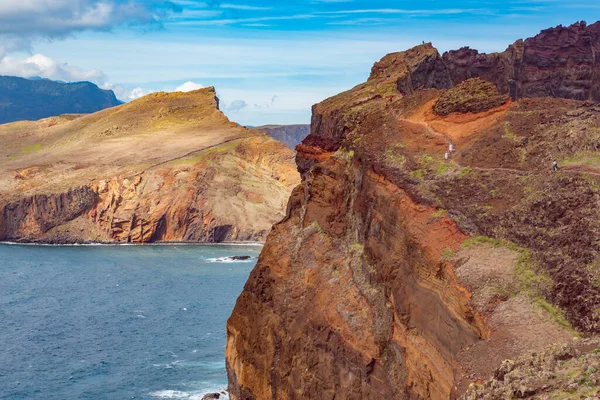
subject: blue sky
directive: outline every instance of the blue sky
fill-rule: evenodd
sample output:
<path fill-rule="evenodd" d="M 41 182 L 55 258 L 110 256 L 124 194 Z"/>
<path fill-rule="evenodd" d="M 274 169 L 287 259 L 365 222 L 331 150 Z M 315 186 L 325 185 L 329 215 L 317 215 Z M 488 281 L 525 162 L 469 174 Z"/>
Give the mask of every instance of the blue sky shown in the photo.
<path fill-rule="evenodd" d="M 124 101 L 152 91 L 186 89 L 212 85 L 216 87 L 225 112 L 232 120 L 249 125 L 273 123 L 309 123 L 311 105 L 366 80 L 373 63 L 389 52 L 400 51 L 424 41 L 431 41 L 441 51 L 467 46 L 483 51 L 501 51 L 517 39 L 534 35 L 544 28 L 584 20 L 590 23 L 600 20 L 600 3 L 596 0 L 523 0 L 453 1 L 424 0 L 418 1 L 308 0 L 303 1 L 243 0 L 219 1 L 174 0 L 170 1 L 101 0 L 3 0 L 0 6 L 0 73 L 27 76 L 36 75 L 65 80 L 88 80 L 113 89 Z"/>

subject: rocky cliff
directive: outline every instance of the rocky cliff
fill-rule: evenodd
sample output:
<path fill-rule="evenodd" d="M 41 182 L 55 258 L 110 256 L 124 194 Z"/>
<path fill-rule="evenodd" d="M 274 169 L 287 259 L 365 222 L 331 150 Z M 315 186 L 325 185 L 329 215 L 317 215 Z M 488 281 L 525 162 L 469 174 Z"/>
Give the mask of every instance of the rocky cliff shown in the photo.
<path fill-rule="evenodd" d="M 213 88 L 187 93 L 157 93 L 118 107 L 88 115 L 68 115 L 32 122 L 19 122 L 0 126 L 0 171 L 0 240 L 39 241 L 58 243 L 90 241 L 143 243 L 161 241 L 221 242 L 226 241 L 263 241 L 272 225 L 283 217 L 288 196 L 299 180 L 293 161 L 294 152 L 262 132 L 243 128 L 231 123 L 219 110 Z"/>
<path fill-rule="evenodd" d="M 475 50 L 466 48 L 445 53 L 443 59 L 448 68 L 451 78 L 455 84 L 469 78 L 479 77 L 495 84 L 502 93 L 509 93 L 513 99 L 532 97 L 544 97 L 548 96 L 581 100 L 589 100 L 600 101 L 600 22 L 588 26 L 584 21 L 567 27 L 560 26 L 545 30 L 535 37 L 515 42 L 502 53 L 482 54 Z"/>
<path fill-rule="evenodd" d="M 227 365 L 232 399 L 388 399 L 444 399 L 460 397 L 470 385 L 487 380 L 504 360 L 518 357 L 529 351 L 542 351 L 547 345 L 568 343 L 576 335 L 600 332 L 600 247 L 600 224 L 597 214 L 600 198 L 600 108 L 595 103 L 559 98 L 508 99 L 472 109 L 471 96 L 463 103 L 464 87 L 443 91 L 461 79 L 430 44 L 387 56 L 375 65 L 367 82 L 314 106 L 311 133 L 298 148 L 297 163 L 303 179 L 290 198 L 286 218 L 274 227 L 228 322 Z M 540 47 L 560 49 L 565 36 L 544 33 L 533 41 Z M 459 105 L 448 115 L 436 113 L 433 107 L 443 95 L 443 104 Z M 545 70 L 546 81 L 554 83 L 554 74 L 565 75 L 564 63 Z M 488 77 L 501 93 L 511 91 L 494 72 Z M 476 82 L 465 91 L 470 95 L 487 86 Z M 557 159 L 562 170 L 552 173 L 552 160 Z M 543 94 L 519 84 L 533 97 Z M 568 90 L 553 94 L 577 98 Z M 580 24 L 568 29 L 597 29 Z"/>

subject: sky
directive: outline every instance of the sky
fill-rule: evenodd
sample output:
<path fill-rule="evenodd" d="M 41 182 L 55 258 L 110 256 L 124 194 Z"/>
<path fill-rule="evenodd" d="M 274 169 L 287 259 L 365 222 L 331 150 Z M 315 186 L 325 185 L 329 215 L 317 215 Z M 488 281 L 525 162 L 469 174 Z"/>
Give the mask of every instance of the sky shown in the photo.
<path fill-rule="evenodd" d="M 0 0 L 0 75 L 36 76 L 65 81 L 87 80 L 114 91 L 120 100 L 129 101 L 154 91 L 186 91 L 215 85 L 224 112 L 232 120 L 245 125 L 310 123 L 312 105 L 365 81 L 373 64 L 387 53 L 405 50 L 424 41 L 433 43 L 441 52 L 466 46 L 485 52 L 502 51 L 517 39 L 533 36 L 543 29 L 584 20 L 591 24 L 600 19 L 600 2 L 596 0 L 485 0 L 481 1 L 431 0 L 301 0 L 295 1 L 269 0 Z"/>

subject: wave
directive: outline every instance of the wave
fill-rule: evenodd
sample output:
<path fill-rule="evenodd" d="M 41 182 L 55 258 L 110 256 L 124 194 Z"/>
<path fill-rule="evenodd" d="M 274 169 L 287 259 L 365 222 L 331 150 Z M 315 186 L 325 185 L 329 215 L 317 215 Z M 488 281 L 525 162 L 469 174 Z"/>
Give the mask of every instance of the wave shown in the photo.
<path fill-rule="evenodd" d="M 121 245 L 123 246 L 132 244 L 119 244 L 97 243 L 83 243 L 61 244 L 40 243 L 22 242 L 0 241 L 0 245 L 24 246 L 34 246 L 59 247 L 63 247 L 98 246 L 112 246 Z"/>
<path fill-rule="evenodd" d="M 225 264 L 230 263 L 242 263 L 255 262 L 257 258 L 251 257 L 250 259 L 240 260 L 233 259 L 229 257 L 220 257 L 216 258 L 210 258 L 206 259 L 207 262 L 212 263 L 221 263 Z"/>
<path fill-rule="evenodd" d="M 163 390 L 150 393 L 150 397 L 151 396 L 158 399 L 173 399 L 196 400 L 201 400 L 206 394 L 213 393 L 221 393 L 219 400 L 228 400 L 229 396 L 226 394 L 222 394 L 223 389 L 215 389 L 213 390 L 204 390 L 200 391 L 190 392 L 175 390 Z"/>
<path fill-rule="evenodd" d="M 107 247 L 122 246 L 137 246 L 141 247 L 156 246 L 233 246 L 252 246 L 263 247 L 265 243 L 259 242 L 232 242 L 210 243 L 186 242 L 169 242 L 147 243 L 122 243 L 102 242 L 80 243 L 66 243 L 62 244 L 37 242 L 24 242 L 0 241 L 0 245 L 29 246 L 40 246 L 63 247 L 74 247 L 103 246 Z"/>

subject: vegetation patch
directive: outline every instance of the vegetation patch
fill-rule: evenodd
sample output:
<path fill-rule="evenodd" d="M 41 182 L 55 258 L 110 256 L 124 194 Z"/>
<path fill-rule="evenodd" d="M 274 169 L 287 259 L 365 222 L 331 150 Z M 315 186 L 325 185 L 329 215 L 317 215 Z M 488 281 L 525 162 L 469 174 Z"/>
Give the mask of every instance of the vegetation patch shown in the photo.
<path fill-rule="evenodd" d="M 37 143 L 32 145 L 31 145 L 21 148 L 21 152 L 24 153 L 29 153 L 37 151 L 41 149 L 42 147 L 43 146 L 39 143 Z"/>
<path fill-rule="evenodd" d="M 327 234 L 326 234 L 325 230 L 321 227 L 318 221 L 314 221 L 311 225 L 312 228 L 315 229 L 321 238 L 325 238 Z"/>
<path fill-rule="evenodd" d="M 356 242 L 351 245 L 351 250 L 356 253 L 359 254 L 363 254 L 364 250 L 364 245 L 358 242 Z"/>
<path fill-rule="evenodd" d="M 459 178 L 464 178 L 469 176 L 473 171 L 470 167 L 464 167 L 466 168 L 462 168 L 459 174 L 458 173 Z"/>
<path fill-rule="evenodd" d="M 453 113 L 474 113 L 486 111 L 504 104 L 509 100 L 508 95 L 500 94 L 495 86 L 491 83 L 479 78 L 473 78 L 465 81 L 444 93 L 434 104 L 433 109 L 436 114 L 444 116 Z"/>
<path fill-rule="evenodd" d="M 600 156 L 598 153 L 589 151 L 580 151 L 569 157 L 562 159 L 559 164 L 570 165 L 583 165 L 600 168 Z"/>
<path fill-rule="evenodd" d="M 509 249 L 518 253 L 518 257 L 514 269 L 514 273 L 518 280 L 519 284 L 519 288 L 518 292 L 526 295 L 532 299 L 538 306 L 549 314 L 558 325 L 576 334 L 572 326 L 568 321 L 562 311 L 550 303 L 545 299 L 545 295 L 550 292 L 554 285 L 552 279 L 535 267 L 531 260 L 531 254 L 529 250 L 518 246 L 510 241 L 482 236 L 476 236 L 463 241 L 462 246 L 468 248 L 480 244 L 485 244 L 494 247 L 504 247 Z"/>
<path fill-rule="evenodd" d="M 448 261 L 453 258 L 454 255 L 454 251 L 450 248 L 446 248 L 442 254 L 442 261 Z"/>
<path fill-rule="evenodd" d="M 422 169 L 416 169 L 418 170 L 414 170 L 409 173 L 410 177 L 418 181 L 423 181 L 425 177 L 426 171 Z"/>
<path fill-rule="evenodd" d="M 348 150 L 343 148 L 339 148 L 334 155 L 337 158 L 346 161 L 347 163 L 351 162 L 354 156 L 354 151 L 352 150 Z"/>
<path fill-rule="evenodd" d="M 385 158 L 387 163 L 397 167 L 403 167 L 406 161 L 406 157 L 402 153 L 402 149 L 404 148 L 404 144 L 399 143 L 386 150 L 385 154 Z"/>
<path fill-rule="evenodd" d="M 420 167 L 425 170 L 435 175 L 440 175 L 445 173 L 449 171 L 450 169 L 455 167 L 455 165 L 435 157 L 430 154 L 423 154 L 417 160 Z"/>
<path fill-rule="evenodd" d="M 435 218 L 440 218 L 445 217 L 448 215 L 448 211 L 444 209 L 440 209 L 430 215 L 432 216 L 430 217 Z"/>
<path fill-rule="evenodd" d="M 503 137 L 510 140 L 517 141 L 517 137 L 515 133 L 510 130 L 510 123 L 511 122 L 507 121 L 505 123 L 505 131 L 503 135 Z"/>
<path fill-rule="evenodd" d="M 558 325 L 566 329 L 575 333 L 573 328 L 564 315 L 561 311 L 541 297 L 536 298 L 536 303 L 551 316 Z"/>

